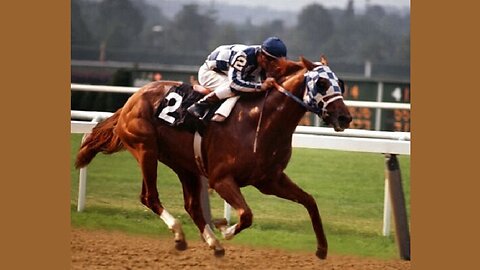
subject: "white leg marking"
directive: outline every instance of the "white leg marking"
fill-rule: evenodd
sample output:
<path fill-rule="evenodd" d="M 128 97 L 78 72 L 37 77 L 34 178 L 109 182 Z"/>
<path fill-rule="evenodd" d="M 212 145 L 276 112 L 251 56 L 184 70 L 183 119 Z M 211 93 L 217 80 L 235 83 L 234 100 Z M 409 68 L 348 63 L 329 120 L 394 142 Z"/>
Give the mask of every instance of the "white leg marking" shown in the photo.
<path fill-rule="evenodd" d="M 221 228 L 221 232 L 224 238 L 224 239 L 229 240 L 233 238 L 235 233 L 236 225 L 238 224 L 235 224 L 229 227 L 225 227 L 227 226 Z"/>
<path fill-rule="evenodd" d="M 223 256 L 224 254 L 224 249 L 216 238 L 216 237 L 211 228 L 210 225 L 206 224 L 203 231 L 202 236 L 210 248 L 214 249 L 215 255 L 216 256 Z"/>
<path fill-rule="evenodd" d="M 166 224 L 170 230 L 174 233 L 174 237 L 175 241 L 185 241 L 185 237 L 182 228 L 180 221 L 176 219 L 165 209 L 163 209 L 163 211 L 160 217 Z"/>
<path fill-rule="evenodd" d="M 209 225 L 210 224 L 206 224 L 204 229 L 202 235 L 204 239 L 210 247 L 212 247 L 216 245 L 217 240 L 214 233 L 213 232 Z"/>
<path fill-rule="evenodd" d="M 165 209 L 163 209 L 162 214 L 160 216 L 161 219 L 165 222 L 169 229 L 172 229 L 176 223 L 176 219 Z"/>

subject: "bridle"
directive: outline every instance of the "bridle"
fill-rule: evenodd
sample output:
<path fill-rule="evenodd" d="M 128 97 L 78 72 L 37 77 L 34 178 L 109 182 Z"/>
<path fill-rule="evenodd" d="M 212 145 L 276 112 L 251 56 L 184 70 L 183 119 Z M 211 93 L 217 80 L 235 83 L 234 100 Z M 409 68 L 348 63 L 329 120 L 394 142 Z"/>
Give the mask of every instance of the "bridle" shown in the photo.
<path fill-rule="evenodd" d="M 327 106 L 331 103 L 336 100 L 342 99 L 343 101 L 343 97 L 342 94 L 338 93 L 333 94 L 327 96 L 323 96 L 321 99 L 323 105 L 321 109 L 321 114 L 322 118 L 326 116 L 328 116 Z"/>
<path fill-rule="evenodd" d="M 321 115 L 322 118 L 328 115 L 327 110 L 327 106 L 334 101 L 341 99 L 343 100 L 343 97 L 341 93 L 336 92 L 329 94 L 320 96 L 320 100 L 323 104 L 321 108 L 318 107 L 318 105 L 310 105 L 300 98 L 296 96 L 291 92 L 287 90 L 281 85 L 275 82 L 274 85 L 275 89 L 293 100 L 302 106 L 308 111 L 312 112 L 318 115 Z M 304 98 L 308 92 L 307 86 L 304 89 L 303 94 Z"/>
<path fill-rule="evenodd" d="M 335 101 L 343 98 L 342 94 L 338 92 L 328 93 L 325 95 L 320 94 L 321 96 L 319 100 L 323 104 L 321 108 L 319 108 L 318 104 L 314 102 L 314 105 L 309 104 L 286 89 L 275 81 L 274 84 L 274 88 L 283 94 L 292 99 L 296 102 L 302 106 L 308 111 L 312 112 L 322 117 L 322 119 L 328 116 L 327 106 L 331 103 Z M 262 107 L 256 129 L 255 136 L 253 144 L 253 152 L 256 153 L 257 147 L 257 143 L 258 135 L 260 128 L 263 116 L 264 105 L 266 101 L 267 96 L 270 91 L 266 91 L 264 100 L 263 101 Z M 304 100 L 308 93 L 308 86 L 306 85 L 303 91 Z M 308 72 L 303 75 L 307 76 Z"/>

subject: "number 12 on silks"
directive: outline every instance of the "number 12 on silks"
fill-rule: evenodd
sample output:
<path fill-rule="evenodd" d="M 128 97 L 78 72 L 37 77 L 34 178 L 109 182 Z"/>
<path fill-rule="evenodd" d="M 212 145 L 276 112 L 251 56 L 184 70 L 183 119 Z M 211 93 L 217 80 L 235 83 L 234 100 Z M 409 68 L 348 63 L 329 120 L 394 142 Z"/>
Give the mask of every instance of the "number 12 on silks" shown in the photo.
<path fill-rule="evenodd" d="M 174 92 L 170 92 L 165 98 L 167 100 L 166 104 L 167 104 L 165 108 L 163 109 L 162 110 L 158 116 L 160 118 L 171 124 L 176 120 L 174 116 L 168 115 L 168 113 L 176 111 L 180 106 L 183 99 L 182 96 L 177 93 Z M 173 99 L 175 101 L 172 105 L 170 101 Z"/>
<path fill-rule="evenodd" d="M 243 55 L 239 55 L 241 56 L 238 56 L 233 65 L 234 68 L 238 70 L 242 70 L 245 65 L 247 62 L 247 60 L 245 56 Z"/>

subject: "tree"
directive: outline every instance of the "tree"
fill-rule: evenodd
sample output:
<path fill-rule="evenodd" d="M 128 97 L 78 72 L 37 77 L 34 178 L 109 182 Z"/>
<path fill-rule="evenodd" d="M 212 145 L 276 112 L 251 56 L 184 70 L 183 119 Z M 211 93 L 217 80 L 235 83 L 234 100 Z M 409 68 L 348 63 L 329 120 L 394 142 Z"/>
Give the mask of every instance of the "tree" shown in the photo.
<path fill-rule="evenodd" d="M 190 52 L 197 52 L 206 53 L 209 49 L 209 42 L 212 37 L 213 30 L 215 26 L 215 21 L 209 14 L 199 14 L 198 5 L 194 4 L 187 4 L 189 5 L 184 5 L 170 25 L 168 31 L 168 36 L 172 38 L 172 44 L 176 44 L 171 48 L 183 53 Z"/>
<path fill-rule="evenodd" d="M 410 62 L 410 35 L 406 35 L 404 36 L 403 36 L 398 47 L 397 52 L 397 57 L 401 62 L 408 63 Z"/>
<path fill-rule="evenodd" d="M 366 11 L 366 16 L 376 20 L 380 19 L 386 16 L 386 13 L 383 7 L 379 5 L 371 5 L 373 6 L 369 6 Z"/>
<path fill-rule="evenodd" d="M 93 40 L 92 36 L 87 27 L 82 16 L 81 11 L 81 6 L 78 2 L 80 0 L 72 0 L 71 3 L 71 45 L 87 45 L 91 44 Z"/>
<path fill-rule="evenodd" d="M 334 25 L 331 17 L 328 11 L 322 5 L 316 4 L 312 4 L 303 8 L 298 17 L 298 23 L 295 29 L 296 42 L 294 46 L 300 51 L 304 51 L 305 55 L 312 57 L 317 57 L 320 55 L 321 51 L 320 47 L 331 37 L 334 31 Z"/>
<path fill-rule="evenodd" d="M 257 43 L 262 42 L 268 37 L 271 36 L 276 36 L 282 38 L 282 40 L 285 35 L 286 31 L 284 25 L 284 21 L 279 19 L 278 19 L 268 22 L 264 22 L 261 26 L 257 27 L 257 32 L 255 35 L 255 39 L 254 39 Z"/>
<path fill-rule="evenodd" d="M 226 23 L 226 24 L 216 26 L 216 28 L 214 32 L 215 33 L 211 40 L 210 45 L 209 47 L 212 48 L 216 47 L 222 44 L 229 44 L 242 43 L 240 39 L 239 41 L 239 36 L 237 28 L 234 24 L 230 23 Z"/>
<path fill-rule="evenodd" d="M 355 16 L 354 9 L 354 5 L 353 0 L 349 0 L 347 6 L 346 10 L 345 11 L 345 19 L 351 19 Z"/>
<path fill-rule="evenodd" d="M 144 19 L 143 28 L 139 36 L 139 43 L 134 46 L 137 48 L 142 48 L 158 50 L 163 50 L 163 47 L 167 45 L 166 41 L 165 30 L 166 26 L 169 22 L 169 19 L 163 14 L 162 10 L 159 6 L 149 3 L 144 0 L 136 0 L 131 2 L 135 8 L 140 11 Z"/>
<path fill-rule="evenodd" d="M 127 48 L 135 41 L 142 30 L 143 22 L 143 18 L 140 12 L 132 4 L 129 0 L 104 0 L 98 5 L 99 15 L 97 19 L 97 27 L 101 42 L 101 46 L 108 48 Z"/>

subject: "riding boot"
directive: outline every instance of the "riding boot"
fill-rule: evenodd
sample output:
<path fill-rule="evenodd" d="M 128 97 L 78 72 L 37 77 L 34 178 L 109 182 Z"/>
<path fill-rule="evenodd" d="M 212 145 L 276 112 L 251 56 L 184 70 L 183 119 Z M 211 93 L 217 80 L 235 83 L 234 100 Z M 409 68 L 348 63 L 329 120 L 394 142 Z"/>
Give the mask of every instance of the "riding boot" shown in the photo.
<path fill-rule="evenodd" d="M 199 119 L 203 118 L 206 112 L 206 111 L 210 106 L 211 105 L 216 103 L 220 101 L 219 97 L 214 93 L 216 92 L 211 92 L 195 103 L 188 108 L 187 111 L 194 116 Z"/>

